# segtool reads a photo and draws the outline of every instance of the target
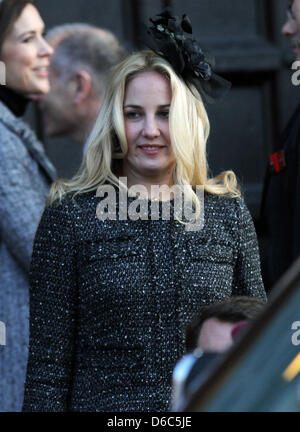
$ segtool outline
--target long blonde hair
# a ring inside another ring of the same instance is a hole
[[[203,186],[204,190],[212,194],[235,197],[240,196],[235,175],[232,171],[226,171],[213,178],[209,178],[206,154],[206,143],[209,135],[210,127],[206,111],[200,95],[194,86],[188,86],[173,70],[169,63],[161,57],[152,52],[147,50],[130,55],[114,69],[107,84],[106,91],[101,109],[87,144],[87,150],[78,173],[70,180],[59,179],[53,183],[47,203],[51,204],[57,200],[61,201],[66,193],[72,192],[75,197],[76,194],[90,192],[107,182],[119,187],[119,180],[112,168],[113,159],[123,159],[127,153],[128,147],[125,132],[123,112],[123,107],[126,85],[130,79],[142,72],[154,70],[160,73],[168,79],[171,87],[172,95],[169,117],[169,125],[172,148],[176,159],[176,164],[173,176],[174,185],[184,186],[188,193],[189,197],[198,210],[199,206],[198,199],[194,191],[195,186]]]

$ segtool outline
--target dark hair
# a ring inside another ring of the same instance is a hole
[[[194,320],[190,323],[186,329],[186,350],[191,351],[197,347],[197,343],[201,328],[204,321],[210,318],[216,318],[222,321],[233,323],[245,320],[251,320],[257,317],[265,305],[265,302],[256,298],[244,296],[234,296],[224,301],[212,304],[201,308]]]
[[[6,37],[12,29],[15,22],[19,17],[27,4],[32,4],[36,6],[36,0],[3,0],[0,4],[0,53],[1,51],[2,45]]]

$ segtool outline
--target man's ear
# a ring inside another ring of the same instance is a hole
[[[92,79],[90,74],[86,71],[81,70],[83,71],[78,71],[75,76],[75,86],[76,84],[74,101],[76,105],[80,104],[81,102],[87,98],[91,91],[92,87]]]

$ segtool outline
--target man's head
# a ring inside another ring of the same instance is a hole
[[[205,351],[222,352],[228,349],[233,344],[233,335],[237,327],[241,327],[246,321],[255,319],[264,307],[265,303],[259,299],[243,296],[232,297],[225,301],[201,308],[196,318],[188,327],[186,331],[186,347],[187,351],[191,351],[198,347]]]
[[[75,24],[56,26],[48,34],[46,39],[55,50],[54,54],[51,60],[49,75],[51,90],[45,97],[41,98],[39,103],[44,115],[45,131],[48,136],[63,136],[68,135],[80,142],[84,143],[95,121],[100,108],[105,86],[105,81],[111,68],[124,57],[125,51],[117,39],[111,32],[86,24]]]
[[[282,28],[282,33],[290,39],[296,60],[300,60],[300,0],[288,0],[287,19],[285,23]]]

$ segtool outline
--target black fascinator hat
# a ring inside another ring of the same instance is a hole
[[[152,25],[144,28],[143,41],[147,47],[167,60],[171,65],[176,73],[183,78],[187,85],[193,84],[200,94],[204,102],[212,103],[220,99],[228,92],[231,87],[231,83],[213,72],[214,61],[203,52],[199,44],[192,36],[192,25],[188,16],[184,14],[181,20],[176,16],[172,16],[169,8],[166,8],[154,18],[149,19]]]

